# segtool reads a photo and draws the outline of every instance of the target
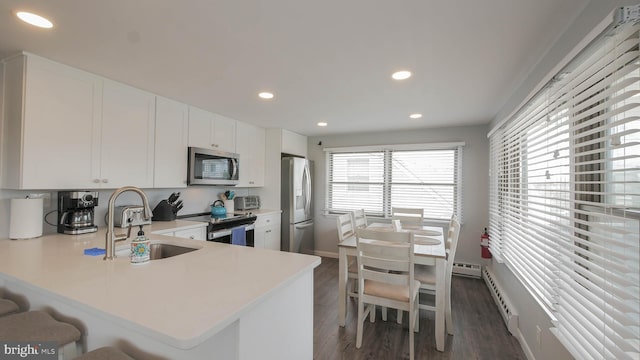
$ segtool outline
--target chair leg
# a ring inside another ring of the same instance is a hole
[[[450,335],[454,335],[453,330],[453,326],[451,309],[451,305],[450,288],[447,292],[445,315],[445,326],[448,334]]]
[[[372,304],[369,305],[370,310],[370,314],[369,315],[371,324],[375,322],[376,310],[376,305]]]
[[[364,303],[359,298],[358,303],[358,311],[357,334],[356,347],[357,349],[361,348],[362,343],[363,331],[363,324],[365,319],[364,314]]]
[[[419,331],[419,313],[420,315],[419,302],[417,298],[414,307],[414,316],[413,314],[414,320],[414,332],[418,333]]]
[[[382,312],[382,320],[386,322],[387,320],[387,307],[385,307],[383,306],[381,310]]]
[[[403,312],[402,310],[398,309],[397,310],[397,322],[398,324],[402,324]]]
[[[410,321],[409,328],[409,337],[410,345],[409,343],[410,349],[410,360],[413,360],[414,358],[414,331],[413,331],[411,322]]]

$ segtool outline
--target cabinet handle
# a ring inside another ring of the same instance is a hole
[[[267,219],[266,221],[267,223],[270,222],[270,219]]]
[[[100,183],[100,179],[94,179],[93,182],[96,183]]]
[[[195,239],[195,237],[196,236],[192,235],[188,238],[193,239]]]
[[[106,179],[102,179],[102,183],[108,183],[108,179],[104,178]]]
[[[271,232],[271,230],[267,230],[264,232],[269,233]]]
[[[217,144],[211,144],[211,146],[216,148],[220,145]]]
[[[254,184],[254,181],[249,181],[249,184]]]

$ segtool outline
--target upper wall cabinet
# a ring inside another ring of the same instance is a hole
[[[125,185],[144,187],[153,187],[153,149],[155,101],[154,95],[120,84],[32,55],[19,55],[5,61],[4,123],[2,145],[3,162],[2,183],[4,188],[25,189],[114,188]]]
[[[4,188],[19,189],[58,189],[94,187],[94,163],[99,162],[99,145],[96,150],[94,138],[98,137],[100,128],[102,93],[102,82],[100,78],[35,56],[20,55],[6,60],[4,70],[5,85],[4,100],[4,123],[2,145],[3,166],[2,175],[2,184]]]
[[[188,142],[189,146],[212,149],[230,152],[236,152],[235,136],[236,128],[236,121],[232,119],[191,106],[189,106],[189,133]]]
[[[264,186],[265,162],[265,155],[266,151],[265,144],[265,129],[261,128],[242,122],[238,121],[236,125],[236,151],[240,156],[239,182],[237,187],[259,187]]]
[[[187,158],[188,154],[187,150],[188,142],[188,105],[158,96],[156,99],[155,150],[154,183],[154,188],[179,188],[187,186]]]
[[[282,147],[281,152],[284,153],[303,157],[307,158],[307,137],[284,129],[282,129]]]
[[[135,88],[108,80],[104,80],[100,148],[101,157],[99,178],[103,188],[116,188],[129,185],[146,188],[153,188],[154,162],[155,95]],[[97,165],[93,173],[98,171]]]

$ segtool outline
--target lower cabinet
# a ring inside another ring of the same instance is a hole
[[[280,250],[280,244],[281,216],[279,212],[261,215],[258,215],[255,223],[254,237],[255,247],[276,250]]]
[[[171,236],[181,238],[185,238],[195,240],[202,240],[202,241],[206,240],[206,226],[201,227],[192,228],[181,230],[176,230],[172,229],[164,231],[159,231],[153,233],[155,234]]]

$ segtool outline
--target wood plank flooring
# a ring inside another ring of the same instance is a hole
[[[452,307],[454,327],[454,336],[447,335],[445,341],[445,352],[439,352],[435,349],[434,316],[432,312],[420,311],[420,332],[415,335],[415,359],[436,359],[461,360],[476,359],[481,360],[518,359],[527,360],[516,338],[510,335],[486,286],[482,280],[454,276],[452,282]],[[338,259],[322,257],[322,265],[315,269],[314,278],[314,359],[320,360],[331,359],[409,359],[408,317],[405,311],[402,325],[396,324],[396,310],[390,310],[387,322],[382,321],[379,308],[377,312],[376,322],[372,324],[365,320],[362,349],[355,349],[357,318],[357,299],[348,299],[346,324],[344,328],[337,326]]]

